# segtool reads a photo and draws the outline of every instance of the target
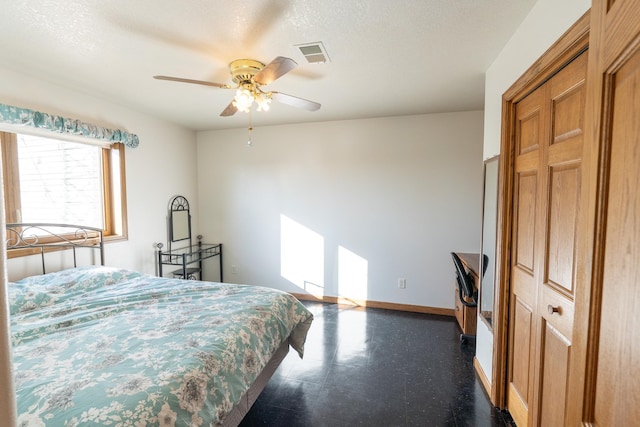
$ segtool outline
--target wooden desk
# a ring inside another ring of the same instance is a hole
[[[456,279],[455,286],[455,315],[463,334],[472,335],[476,335],[477,317],[477,307],[468,307],[462,304],[459,298],[458,284]],[[480,253],[460,253],[456,252],[466,269],[470,272],[474,279],[474,284],[476,289],[478,288],[479,280],[478,267],[479,269]]]

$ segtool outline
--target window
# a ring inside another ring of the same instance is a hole
[[[104,146],[58,140],[46,137],[0,132],[2,151],[6,222],[40,222],[74,224],[103,228],[106,241],[126,238],[126,203],[124,169],[124,144]]]

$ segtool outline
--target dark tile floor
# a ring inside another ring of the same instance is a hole
[[[295,350],[289,353],[243,421],[241,426],[385,426],[509,426],[511,422],[508,416],[493,408],[475,374],[473,366],[474,343],[461,345],[459,339],[460,331],[454,318],[378,309],[352,307],[310,302],[303,302],[313,312],[315,318],[307,339],[304,359],[300,360]]]

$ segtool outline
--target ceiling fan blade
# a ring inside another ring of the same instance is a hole
[[[197,80],[167,76],[157,75],[152,77],[155,78],[153,79],[172,81],[209,86],[221,88],[231,88],[229,85],[212,82]]]
[[[268,64],[259,72],[254,77],[254,81],[262,86],[270,83],[297,67],[297,63],[292,59],[280,56],[278,56]]]
[[[233,104],[233,100],[232,102],[228,104],[228,106],[224,109],[220,115],[221,116],[225,117],[234,115],[238,110],[237,109]]]
[[[305,109],[309,111],[315,111],[320,110],[321,104],[308,100],[290,95],[278,92],[271,92],[272,99],[278,102],[299,108]]]
[[[240,12],[246,8],[239,9],[238,14],[245,15],[252,21],[245,23],[246,33],[242,38],[237,45],[238,47],[242,46],[245,50],[254,50],[257,45],[266,39],[269,33],[277,24],[281,23],[287,10],[293,0],[269,0],[264,2],[264,6],[258,9],[253,13],[247,14],[248,10],[243,13]]]

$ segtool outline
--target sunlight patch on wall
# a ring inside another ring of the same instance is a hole
[[[281,217],[281,276],[295,285],[317,297],[322,297],[324,293],[324,238],[319,234],[282,214]]]
[[[368,292],[368,261],[356,254],[341,246],[338,249],[338,290],[340,296],[357,300],[366,300]]]

